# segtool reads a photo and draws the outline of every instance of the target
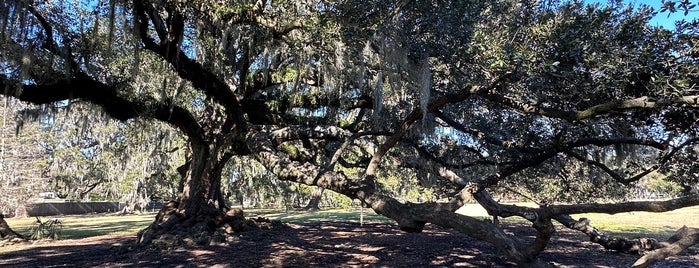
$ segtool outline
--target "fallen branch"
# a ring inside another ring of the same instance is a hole
[[[649,238],[628,239],[620,237],[611,237],[600,231],[596,228],[590,225],[589,219],[583,218],[577,220],[573,219],[570,215],[560,215],[553,218],[568,228],[582,232],[588,236],[592,242],[602,245],[605,249],[612,250],[622,253],[633,254],[639,254],[648,251],[659,249],[664,246],[655,239]]]
[[[684,226],[665,242],[661,244],[663,247],[649,252],[635,262],[632,267],[635,268],[643,268],[648,267],[658,261],[673,255],[677,255],[691,246],[699,243],[699,228],[691,228]]]

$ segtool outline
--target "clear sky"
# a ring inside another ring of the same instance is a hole
[[[675,21],[683,19],[687,21],[691,21],[694,19],[699,19],[699,11],[691,11],[685,16],[683,11],[679,11],[671,14],[667,12],[660,13],[653,18],[650,22],[651,25],[656,26],[660,26],[664,27],[668,29],[674,29],[674,25]],[[632,4],[638,7],[642,4],[645,4],[655,9],[653,10],[659,11],[662,6],[662,0],[624,0],[623,2],[627,4]],[[604,5],[609,1],[605,0],[585,0],[586,3],[599,3]],[[692,3],[696,3],[693,0]]]

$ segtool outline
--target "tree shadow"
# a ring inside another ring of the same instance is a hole
[[[399,231],[394,223],[372,222],[361,225],[355,222],[320,221],[275,226],[270,230],[254,230],[235,234],[235,240],[225,245],[213,246],[205,245],[168,250],[140,249],[134,247],[135,235],[112,235],[74,240],[61,240],[20,250],[0,254],[0,266],[23,267],[55,267],[60,266],[85,267],[300,267],[514,267],[514,263],[509,262],[490,244],[475,240],[456,232],[427,224],[424,233],[407,233]],[[584,235],[564,230],[555,233],[549,248],[540,256],[543,260],[554,264],[559,267],[628,267],[639,257],[606,251],[596,244],[589,242]],[[656,267],[696,267],[699,257],[690,252],[663,261]],[[533,235],[530,227],[521,224],[505,225],[504,230],[523,238]]]

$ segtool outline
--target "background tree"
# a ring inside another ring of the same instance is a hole
[[[231,158],[252,157],[277,179],[322,187],[360,201],[397,222],[403,231],[420,232],[428,221],[491,243],[519,266],[544,266],[537,257],[545,248],[554,230],[553,219],[582,232],[609,248],[628,252],[641,242],[607,239],[584,221],[572,219],[569,214],[596,212],[663,211],[699,204],[699,195],[690,191],[671,201],[609,202],[624,194],[615,189],[632,185],[654,171],[674,174],[678,181],[692,181],[685,175],[673,172],[694,149],[697,126],[693,116],[699,99],[693,89],[696,82],[695,24],[683,23],[674,32],[646,25],[654,11],[626,7],[617,2],[604,7],[573,3],[518,1],[298,1],[111,1],[95,1],[88,5],[70,5],[62,1],[42,2],[23,1],[0,4],[3,73],[0,82],[6,95],[39,105],[74,99],[92,103],[108,115],[127,122],[137,119],[165,122],[187,138],[187,160],[182,167],[178,198],[161,211],[152,225],[139,234],[139,242],[172,245],[182,242],[215,243],[225,241],[227,227],[238,231],[245,225],[240,210],[228,210],[222,175]],[[535,238],[521,238],[504,232],[497,225],[454,212],[472,197],[493,216],[525,218],[537,232]],[[499,204],[490,194],[495,190],[541,183],[554,187],[527,189],[541,206],[533,208]],[[416,190],[442,199],[423,203],[402,195]],[[595,198],[609,203],[589,203]]]
[[[0,130],[0,183],[2,183],[3,194],[0,198],[0,214],[24,216],[24,209],[31,200],[40,198],[39,193],[51,190],[47,185],[50,180],[46,173],[48,166],[48,161],[42,157],[43,152],[41,146],[44,142],[41,126],[37,124],[25,125],[24,120],[32,120],[34,116],[38,116],[40,108],[24,104],[10,98],[1,98],[2,106],[2,120]]]
[[[132,210],[137,203],[141,209],[152,199],[161,201],[175,199],[180,177],[174,169],[184,163],[184,142],[178,134],[165,125],[140,121],[122,123],[103,117],[88,116],[94,108],[86,104],[74,103],[51,116],[46,128],[44,149],[50,162],[49,175],[53,178],[52,187],[66,199],[93,201],[99,200],[122,201],[129,203]]]

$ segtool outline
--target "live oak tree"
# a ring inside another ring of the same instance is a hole
[[[614,2],[605,7],[552,1],[546,6],[535,1],[288,1],[102,1],[74,3],[70,1],[18,1],[0,4],[1,57],[3,94],[40,105],[75,99],[91,103],[113,118],[126,121],[141,120],[166,122],[187,137],[189,159],[182,167],[178,198],[161,211],[152,225],[138,235],[140,244],[222,243],[228,234],[255,223],[244,219],[240,210],[229,210],[221,190],[223,170],[231,159],[250,156],[280,180],[318,186],[361,201],[377,212],[395,220],[403,231],[419,232],[429,223],[453,229],[496,246],[510,260],[521,266],[546,266],[537,258],[551,239],[555,221],[586,234],[607,248],[630,253],[663,247],[663,243],[609,238],[586,221],[573,219],[570,214],[597,212],[666,211],[699,204],[691,161],[696,154],[698,97],[694,88],[697,80],[696,23],[682,23],[673,31],[650,26],[646,23],[656,13],[644,7],[638,10]],[[631,186],[653,172],[662,172],[687,189],[681,196],[668,201],[613,202],[619,188]],[[533,238],[519,238],[505,232],[495,224],[455,213],[464,203],[473,198],[495,217],[521,217],[529,221],[538,234]],[[426,202],[404,201],[386,178],[398,178],[429,190],[435,197]],[[492,191],[523,190],[541,206],[533,208],[501,204],[492,197]],[[551,185],[560,193],[539,198],[541,184]],[[690,232],[683,232],[681,248],[693,243]]]

